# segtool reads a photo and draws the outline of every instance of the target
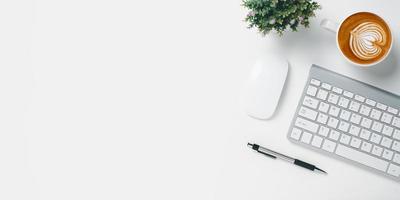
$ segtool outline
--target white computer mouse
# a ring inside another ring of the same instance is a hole
[[[289,64],[287,60],[283,57],[279,55],[273,54],[267,54],[257,60],[251,71],[249,78],[245,87],[244,96],[244,102],[245,112],[250,116],[259,119],[268,119],[272,117],[278,105],[286,80],[289,68]]]

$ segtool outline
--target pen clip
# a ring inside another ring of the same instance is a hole
[[[264,154],[264,155],[274,159],[276,159],[276,156],[269,154],[266,153],[261,151],[258,151],[259,153]]]

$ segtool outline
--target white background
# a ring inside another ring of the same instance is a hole
[[[246,14],[240,0],[206,0],[198,1],[176,0],[163,1],[129,0],[71,0],[67,1],[41,0],[29,1],[0,1],[0,199],[195,199],[380,199],[399,199],[400,184],[292,144],[286,138],[286,132],[312,63],[317,64],[400,94],[399,46],[400,20],[397,1],[319,1],[323,8],[312,21],[311,28],[294,33],[289,32],[283,37],[272,35],[263,38],[254,30],[248,30],[243,20]],[[336,49],[333,34],[319,28],[319,21],[325,17],[338,21],[350,13],[362,10],[374,11],[386,19],[393,29],[394,47],[391,56],[381,65],[368,69],[360,69],[347,64]],[[290,60],[291,66],[285,92],[277,113],[271,121],[261,121],[246,117],[240,104],[242,86],[257,56],[279,51]],[[263,157],[249,150],[246,145],[249,140],[314,163],[329,172],[327,176],[316,174],[288,164]]]

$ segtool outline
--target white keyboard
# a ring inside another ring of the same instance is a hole
[[[314,65],[311,68],[308,81],[306,85],[288,133],[289,140],[302,145],[324,153],[334,157],[346,160],[400,182],[400,117],[399,113],[400,105],[400,97],[391,93],[341,75]]]

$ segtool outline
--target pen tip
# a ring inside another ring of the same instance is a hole
[[[247,142],[247,146],[251,148],[253,145],[254,144],[248,143]]]
[[[315,168],[315,169],[325,174],[327,174],[327,172],[323,170],[316,167]]]

